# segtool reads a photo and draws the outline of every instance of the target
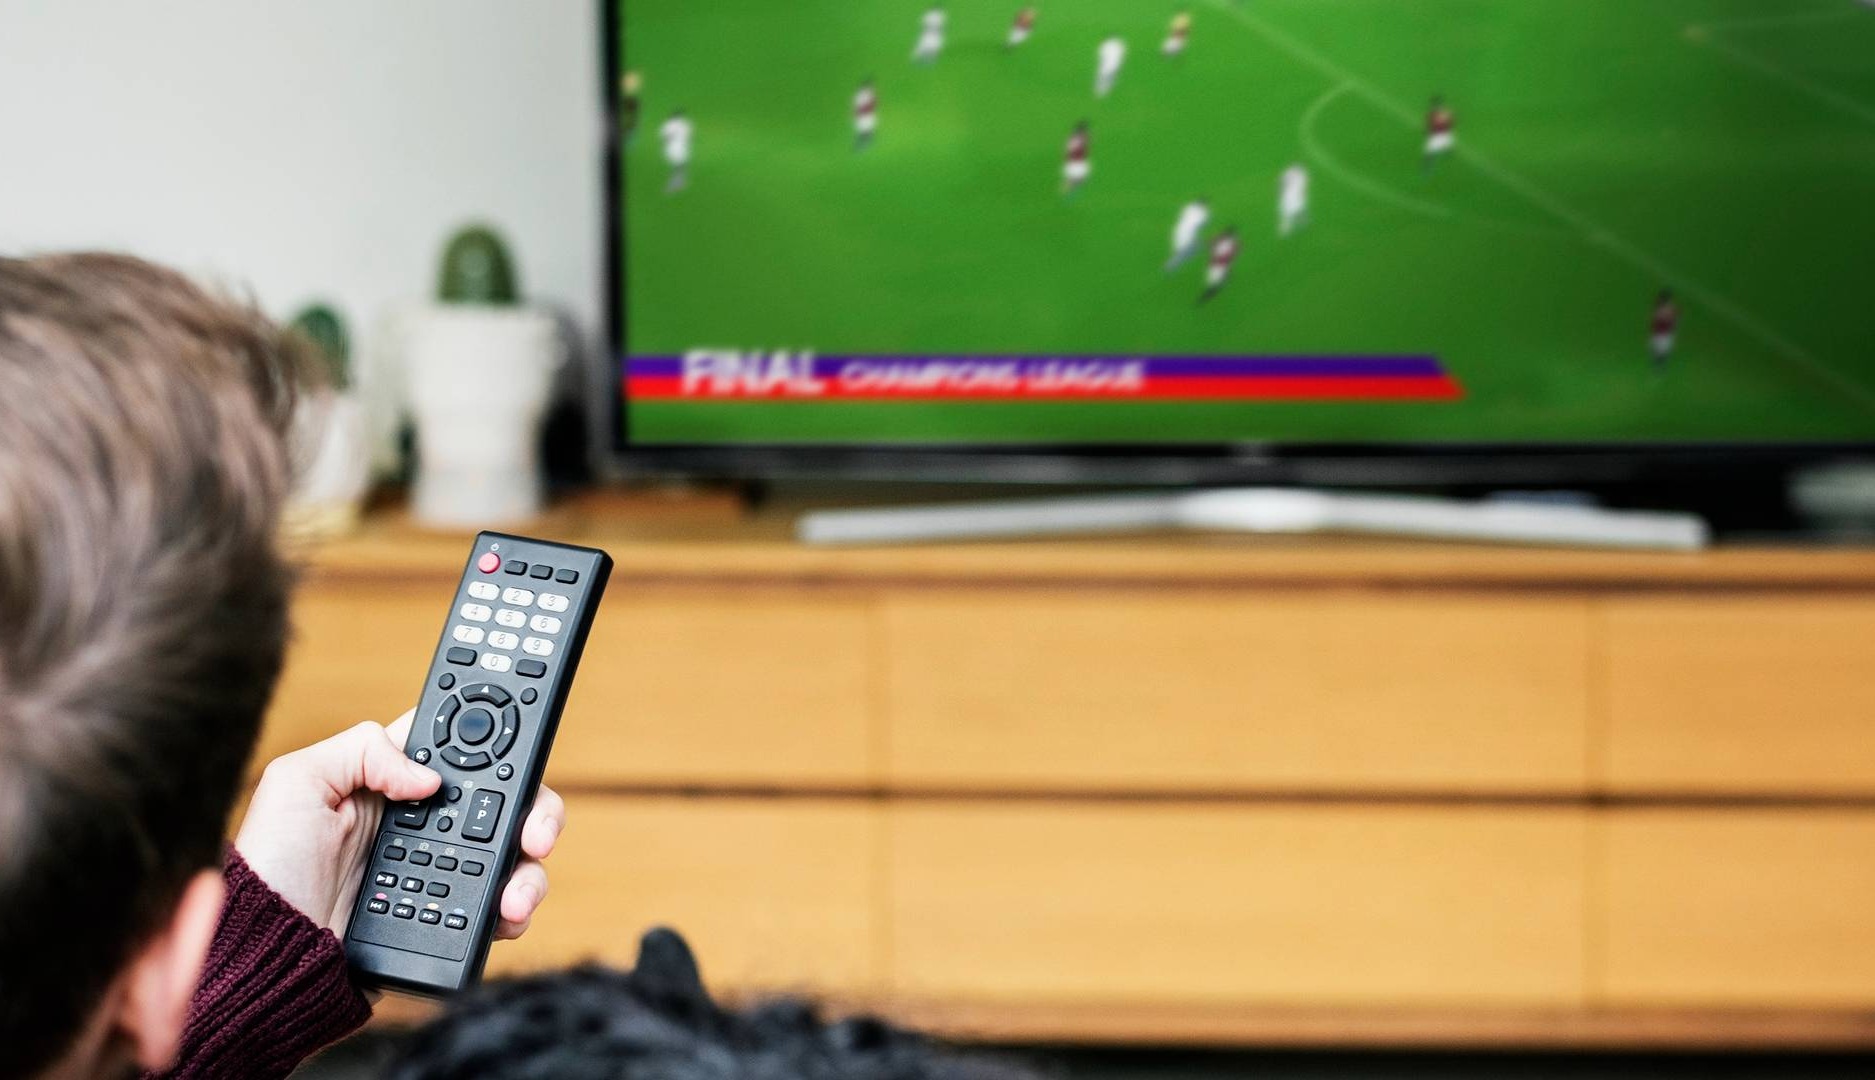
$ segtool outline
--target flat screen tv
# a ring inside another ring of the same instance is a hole
[[[617,366],[616,448],[646,467],[750,476],[797,472],[1193,480],[1266,477],[1592,479],[1654,464],[1805,458],[1862,450],[1875,440],[1875,6],[1857,0],[1151,0],[788,0],[605,0],[610,347]]]

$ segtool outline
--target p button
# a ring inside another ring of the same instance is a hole
[[[462,812],[463,823],[462,835],[466,840],[487,841],[492,838],[504,804],[504,793],[484,789],[475,791]]]

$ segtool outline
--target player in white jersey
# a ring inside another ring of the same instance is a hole
[[[693,131],[693,124],[680,109],[673,112],[659,129],[659,135],[662,141],[664,156],[670,169],[670,175],[665,189],[668,194],[683,190],[687,184],[687,168],[690,160]]]
[[[1201,245],[1203,229],[1210,217],[1209,207],[1202,198],[1187,204],[1181,209],[1173,229],[1171,243],[1171,256],[1164,268],[1167,273],[1177,270],[1196,254]]]
[[[1300,162],[1288,166],[1281,175],[1279,201],[1279,236],[1286,237],[1298,228],[1308,225],[1309,172]]]
[[[923,14],[920,33],[912,54],[913,61],[922,64],[934,64],[942,52],[945,42],[946,14],[941,5],[934,5]]]
[[[1174,16],[1169,26],[1168,35],[1163,44],[1162,51],[1165,56],[1175,58],[1183,54],[1188,45],[1192,19],[1188,12],[1181,11]]]
[[[872,78],[867,78],[860,86],[855,96],[853,104],[855,135],[855,151],[864,150],[870,146],[876,130],[878,98]]]
[[[1105,40],[1099,45],[1097,55],[1097,71],[1095,83],[1095,92],[1097,97],[1103,98],[1110,94],[1116,82],[1125,58],[1127,46],[1122,38],[1115,36]]]

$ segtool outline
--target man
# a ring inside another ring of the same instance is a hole
[[[1172,17],[1167,37],[1162,46],[1162,53],[1169,58],[1181,57],[1187,48],[1191,25],[1191,17],[1188,12],[1180,11]]]
[[[1430,172],[1440,158],[1451,152],[1455,145],[1455,118],[1451,109],[1447,107],[1440,96],[1434,96],[1431,100],[1426,120],[1427,136],[1422,163],[1422,171]]]
[[[621,78],[620,121],[622,129],[622,140],[628,147],[634,139],[640,121],[642,77],[637,71],[628,71]]]
[[[669,175],[665,190],[668,195],[682,191],[687,185],[687,168],[691,153],[693,125],[680,108],[673,112],[658,131],[663,144],[663,152],[669,168]]]
[[[1279,187],[1279,237],[1288,237],[1295,229],[1308,224],[1308,204],[1309,174],[1305,166],[1298,162],[1292,164],[1282,172]]]
[[[870,147],[876,128],[877,95],[872,78],[868,78],[861,83],[853,102],[855,137],[855,151],[862,151]]]
[[[1036,8],[1032,4],[1021,9],[1016,16],[1007,38],[1004,51],[1012,50],[1027,42],[1032,34],[1037,14]]]
[[[1084,119],[1077,124],[1066,145],[1062,189],[1063,197],[1072,197],[1091,174],[1089,122]]]
[[[212,298],[178,275],[126,257],[87,255],[0,260],[0,796],[0,1077],[109,1077],[175,1065],[182,1077],[283,1077],[307,1054],[363,1022],[370,1006],[348,979],[340,939],[385,796],[408,801],[433,794],[440,778],[400,752],[409,716],[388,728],[367,723],[268,765],[224,866],[223,833],[285,654],[291,569],[279,549],[279,514],[290,484],[287,434],[308,364],[303,349],[249,309]],[[502,893],[503,935],[521,933],[545,892],[544,857],[565,806],[545,789],[524,828],[524,859]]]
[[[1206,288],[1199,300],[1200,305],[1209,301],[1221,290],[1229,274],[1231,267],[1239,253],[1239,244],[1234,226],[1225,230],[1213,243],[1206,278]]]
[[[1202,231],[1210,216],[1208,205],[1204,199],[1195,199],[1181,209],[1174,226],[1171,242],[1171,255],[1165,267],[1167,274],[1177,270],[1196,254],[1202,239]]]
[[[1674,348],[1680,314],[1673,292],[1664,288],[1658,293],[1652,312],[1650,324],[1650,349],[1653,367],[1656,373],[1665,373]]]
[[[913,63],[925,65],[934,64],[943,50],[945,39],[946,13],[941,5],[934,5],[922,15],[920,32],[912,54]]]
[[[1125,58],[1126,46],[1125,40],[1115,35],[1102,41],[1097,50],[1097,71],[1095,83],[1095,93],[1098,98],[1104,98],[1110,94],[1115,85]]]

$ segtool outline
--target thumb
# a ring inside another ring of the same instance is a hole
[[[320,748],[327,751],[318,757],[323,779],[342,800],[361,788],[375,791],[394,801],[411,801],[427,797],[438,789],[442,780],[436,772],[407,758],[383,726],[366,721],[326,741]]]

